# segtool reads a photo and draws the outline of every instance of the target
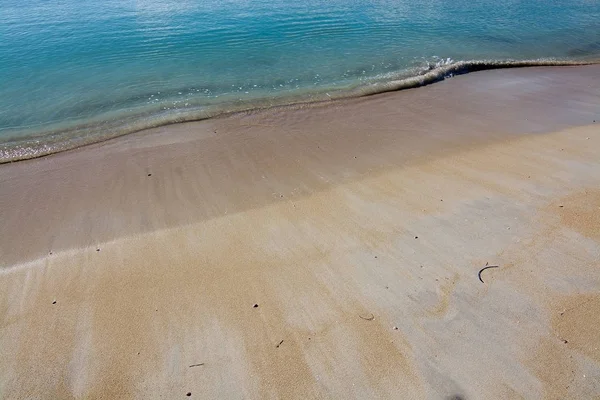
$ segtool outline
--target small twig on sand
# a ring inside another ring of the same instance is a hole
[[[204,366],[204,363],[198,363],[200,364],[194,364],[189,366],[191,369],[191,367]]]
[[[368,316],[364,316],[359,314],[359,317],[364,320],[371,321],[375,319],[373,318],[375,318],[373,314],[368,314]]]
[[[279,348],[284,341],[285,340],[281,340],[277,345],[276,348]]]
[[[481,274],[484,270],[492,268],[497,268],[500,266],[489,266],[487,262],[486,261],[486,266],[480,270],[479,269],[478,276],[479,279],[482,283],[486,283],[482,280]]]

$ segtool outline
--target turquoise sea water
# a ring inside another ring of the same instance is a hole
[[[416,75],[420,80],[426,71],[455,72],[492,65],[497,61],[524,60],[548,62],[597,60],[600,56],[600,0],[353,0],[177,0],[1,0],[0,5],[0,161],[32,157],[161,124],[202,118],[228,111],[303,101],[312,101],[398,88],[397,81]],[[459,64],[473,59],[480,64]]]

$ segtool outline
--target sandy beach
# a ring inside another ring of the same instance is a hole
[[[43,158],[0,165],[0,397],[8,399],[56,398],[349,399],[600,399],[600,65],[484,71],[455,77],[426,87],[344,101],[271,109],[158,128]]]

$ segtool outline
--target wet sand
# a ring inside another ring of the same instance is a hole
[[[327,104],[261,111],[155,129],[40,159],[0,165],[0,393],[5,398],[179,398],[277,398],[428,398],[432,399],[595,398],[600,391],[600,66],[490,70],[453,78],[428,87]]]

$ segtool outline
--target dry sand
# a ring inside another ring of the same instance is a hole
[[[487,71],[455,78],[423,88],[335,103],[262,111],[156,129],[54,156],[0,166],[0,395],[4,398],[188,398],[211,398],[579,399],[600,397],[600,66]]]

